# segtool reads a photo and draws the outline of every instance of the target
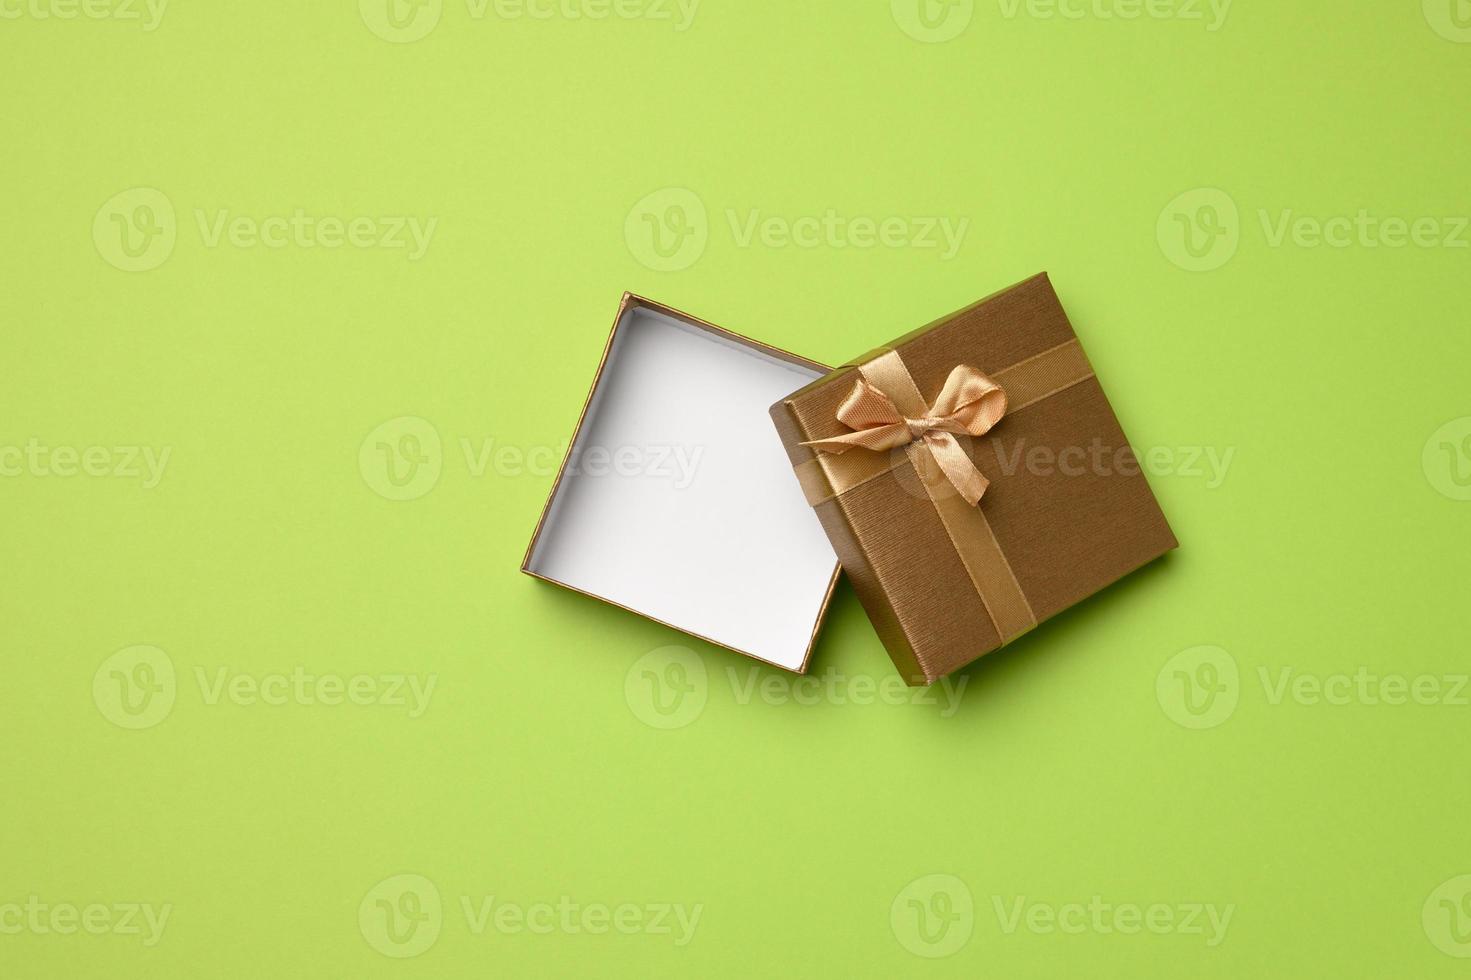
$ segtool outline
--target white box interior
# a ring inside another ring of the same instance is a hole
[[[802,493],[769,416],[769,406],[822,374],[692,323],[635,304],[624,311],[563,476],[526,566],[531,573],[614,602],[672,626],[792,670],[801,670],[837,564],[833,550]]]

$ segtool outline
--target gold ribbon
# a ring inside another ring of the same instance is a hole
[[[933,406],[925,405],[899,355],[892,351],[859,367],[860,374],[850,395],[838,409],[835,417],[854,431],[843,435],[801,443],[827,453],[841,454],[855,448],[886,452],[921,440],[956,490],[973,506],[978,504],[989,483],[957,441],[956,434],[983,436],[1006,414],[1007,395],[996,383],[976,369],[963,364],[953,369]],[[894,391],[916,415],[901,413],[888,391]]]
[[[884,347],[858,362],[859,379],[835,416],[853,432],[803,443],[816,450],[813,458],[795,467],[810,504],[817,506],[909,462],[914,468],[1004,644],[1037,625],[1036,617],[979,504],[989,484],[958,439],[985,436],[1009,411],[1014,414],[1094,375],[1078,341],[1072,340],[989,376],[968,365],[954,367],[933,404],[926,403],[899,352]]]

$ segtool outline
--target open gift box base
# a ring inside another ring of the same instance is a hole
[[[828,372],[825,366],[767,346],[638,296],[626,293],[570,447],[522,566],[525,573],[606,601],[705,640],[792,671],[804,672],[839,571],[834,551],[796,486],[787,457],[772,431],[766,408],[774,401]]]

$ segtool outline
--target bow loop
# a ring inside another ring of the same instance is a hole
[[[983,436],[1002,419],[1007,409],[1007,397],[1003,389],[980,371],[962,364],[952,370],[933,406],[932,415],[959,421],[968,435]]]
[[[864,377],[858,378],[852,391],[837,410],[835,418],[854,431],[838,436],[801,443],[827,453],[839,454],[855,448],[882,452],[922,441],[948,479],[972,506],[978,504],[989,483],[962,448],[955,435],[984,436],[1005,414],[1008,399],[1000,386],[975,368],[959,364],[951,372],[935,401],[921,417],[909,418],[900,413],[890,395]]]

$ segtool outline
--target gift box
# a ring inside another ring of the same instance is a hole
[[[780,400],[769,409],[800,485],[898,670],[914,686],[933,682],[1005,644],[1178,545],[1049,280],[1044,273],[932,323],[823,376]]]
[[[527,574],[593,596],[684,632],[791,671],[804,672],[840,571],[833,550],[792,481],[789,461],[771,431],[766,411],[772,401],[825,374],[829,367],[757,342],[639,296],[625,294],[568,450],[521,567]]]

